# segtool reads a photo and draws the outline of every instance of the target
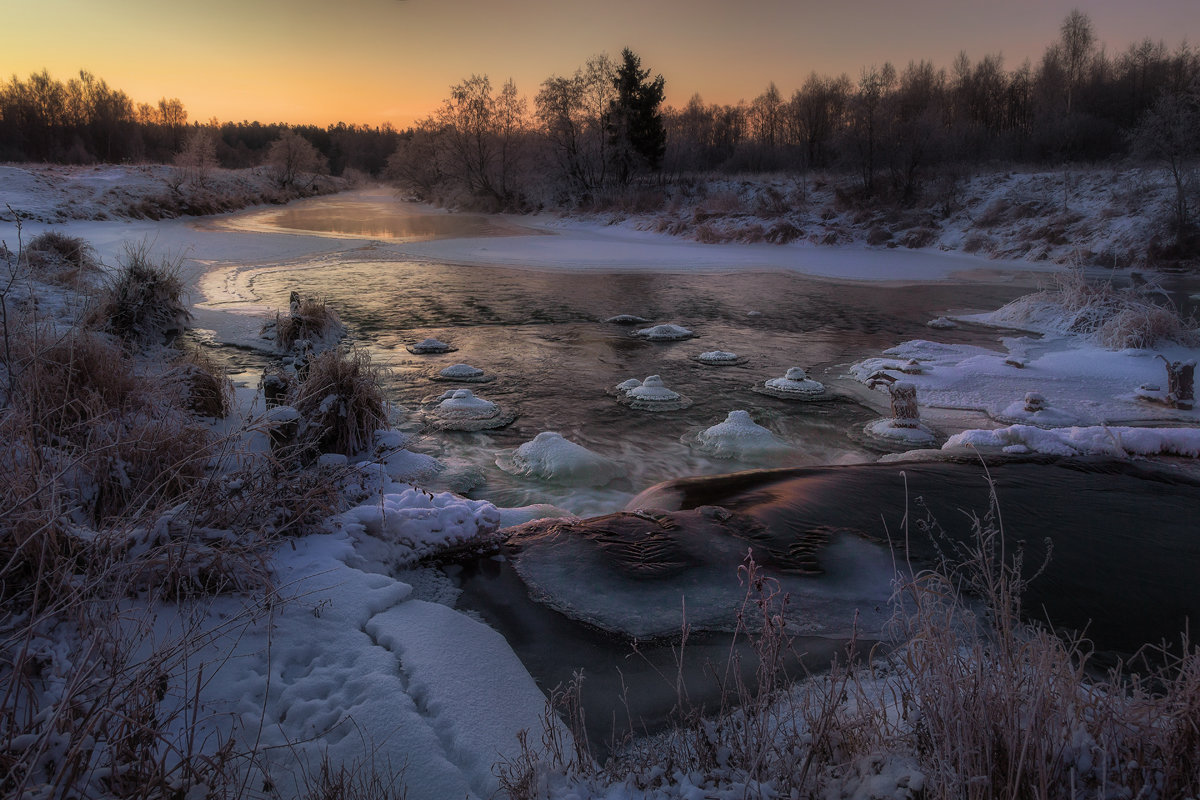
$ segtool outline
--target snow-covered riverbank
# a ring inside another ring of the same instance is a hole
[[[323,531],[263,552],[272,581],[268,588],[195,602],[123,603],[129,617],[149,620],[149,650],[182,652],[163,695],[191,712],[173,717],[162,738],[167,749],[199,731],[202,751],[228,743],[247,794],[296,795],[319,769],[322,758],[353,769],[400,775],[410,797],[491,796],[499,786],[492,765],[521,755],[516,732],[529,728],[538,737],[545,697],[500,635],[456,610],[412,597],[412,587],[388,573],[426,551],[484,541],[498,530],[503,514],[491,504],[422,491],[404,483],[418,476],[400,438],[382,438],[382,449],[359,454],[353,467],[329,460],[330,475],[354,475],[343,495],[354,506],[329,519]],[[288,270],[354,259],[368,251],[372,260],[417,259],[550,270],[712,271],[716,281],[740,270],[787,270],[825,279],[891,281],[958,280],[1010,270],[1014,279],[1034,283],[1027,272],[1056,269],[1045,262],[1001,262],[945,253],[809,245],[738,244],[711,246],[620,226],[542,218],[517,218],[505,224],[534,228],[534,234],[398,241],[239,231],[233,223],[87,221],[55,226],[91,241],[108,264],[114,264],[125,240],[149,239],[156,250],[183,253],[187,279],[196,291],[198,321],[225,341],[262,344],[256,328],[268,310],[254,305],[246,286],[261,270]],[[1009,354],[925,342],[901,344],[891,360],[917,359],[924,372],[911,376],[922,404],[990,413],[1001,426],[1006,408],[1033,387],[1082,420],[1196,423],[1195,412],[1168,410],[1134,398],[1134,391],[1160,370],[1154,351],[1174,360],[1197,357],[1194,343],[1112,353],[1075,335],[1003,341]],[[63,622],[47,620],[34,639],[48,681],[37,702],[54,709],[66,698],[87,636]],[[903,798],[920,789],[922,774],[908,755],[857,764],[826,786]],[[70,291],[23,276],[19,296],[64,327],[73,323]],[[720,786],[687,772],[654,777],[655,793],[681,797],[697,791],[736,796],[736,776]],[[239,393],[242,415],[253,422],[248,432],[237,435],[251,459],[268,451],[258,397],[249,385]],[[31,760],[50,773],[61,738],[29,739],[44,750]],[[596,796],[638,796],[637,781],[586,788]],[[32,794],[51,792],[46,776],[27,778]],[[242,531],[206,531],[209,538],[239,537]],[[44,224],[29,224],[25,237],[44,229]],[[1022,358],[1020,367],[1003,364],[1007,356]],[[559,785],[571,797],[586,789]],[[870,364],[872,374],[892,365]]]

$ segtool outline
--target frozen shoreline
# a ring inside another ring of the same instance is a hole
[[[385,573],[417,539],[413,525],[435,542],[471,531],[495,531],[501,515],[489,504],[421,494],[403,487],[379,467],[379,503],[359,506],[330,523],[330,534],[308,537],[272,556],[272,568],[289,599],[268,621],[255,622],[233,649],[226,638],[210,642],[200,659],[220,666],[206,674],[205,701],[236,718],[247,741],[301,750],[310,761],[326,752],[339,763],[358,764],[365,751],[394,770],[404,760],[409,797],[488,796],[496,789],[492,766],[497,757],[515,757],[515,731],[538,726],[542,694],[502,638],[466,615],[410,597],[411,587]],[[1013,280],[1028,280],[1030,273],[1060,270],[1051,263],[1009,262],[923,250],[882,250],[856,246],[702,244],[619,226],[543,218],[500,218],[534,230],[531,234],[403,242],[291,232],[242,232],[207,221],[73,221],[52,227],[91,241],[107,264],[113,265],[125,241],[144,239],[158,252],[184,254],[184,277],[194,289],[198,326],[217,330],[222,341],[258,344],[258,326],[271,310],[257,302],[248,282],[257,271],[314,268],[353,259],[380,261],[410,259],[554,271],[597,270],[693,271],[720,274],[762,270],[786,270],[817,279],[925,282],[995,279],[998,271]],[[920,353],[932,366],[918,392],[942,392],[945,419],[974,419],[988,404],[956,387],[959,381],[980,392],[979,377],[1000,374],[1005,403],[1025,392],[1002,369],[1003,354],[936,348]],[[1083,394],[1066,398],[1072,405],[1085,402],[1104,388],[1094,381],[1114,372],[1142,381],[1142,372],[1113,367],[1098,349],[1040,339],[1039,349],[1017,378],[1047,380],[1043,368],[1069,362],[1077,369],[1065,378]],[[214,627],[222,614],[235,615],[244,597],[216,599],[207,613]],[[30,222],[24,230],[25,241],[50,225]],[[159,607],[164,620],[189,608]],[[351,193],[377,203],[379,191]],[[1112,354],[1113,358],[1146,360],[1145,354]],[[1168,419],[1195,423],[1200,417],[1193,413]],[[1172,358],[1197,352],[1173,350]]]

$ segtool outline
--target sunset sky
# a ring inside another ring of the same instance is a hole
[[[251,120],[325,124],[338,121],[405,126],[437,107],[451,85],[474,73],[488,74],[496,85],[511,76],[530,99],[546,76],[571,73],[591,55],[629,47],[666,80],[668,103],[681,106],[696,91],[708,102],[732,103],[756,96],[772,79],[787,96],[812,72],[858,74],[862,66],[891,60],[898,66],[922,57],[947,68],[961,49],[974,59],[999,51],[1010,69],[1026,58],[1037,60],[1073,6],[1087,13],[1111,53],[1147,36],[1173,47],[1200,40],[1200,0],[819,0],[606,0],[602,3],[553,0],[209,0],[192,4],[167,0],[1,0],[6,32],[0,55],[0,76],[25,75],[44,68],[63,81],[84,67],[139,101],[181,97],[192,120]]]

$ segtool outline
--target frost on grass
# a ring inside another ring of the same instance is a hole
[[[1174,342],[1195,347],[1200,341],[1194,322],[1182,319],[1150,285],[1119,290],[1109,282],[1090,282],[1079,270],[1056,275],[1053,287],[1023,297],[984,317],[990,323],[1026,328],[1045,333],[1083,336],[1108,349],[1121,350],[1130,348],[1147,349],[1163,343]]]
[[[129,344],[141,346],[159,344],[183,332],[191,316],[183,296],[184,290],[179,271],[180,261],[164,260],[155,263],[150,254],[149,244],[127,246],[118,271],[103,290],[98,304],[91,317],[91,324]]]
[[[335,346],[346,333],[346,329],[335,310],[329,308],[323,298],[307,296],[302,297],[296,292],[292,292],[288,314],[277,314],[274,320],[264,326],[263,335],[273,340],[278,350],[285,353],[307,349],[319,352]]]

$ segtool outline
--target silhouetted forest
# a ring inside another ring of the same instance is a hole
[[[929,179],[955,170],[1016,163],[1035,166],[1136,157],[1167,164],[1180,187],[1180,223],[1185,218],[1190,165],[1200,147],[1200,50],[1145,39],[1111,53],[1101,46],[1088,16],[1073,10],[1038,61],[1008,66],[1000,55],[958,56],[948,68],[921,59],[898,68],[889,63],[864,67],[858,76],[809,74],[788,97],[772,82],[748,103],[709,104],[696,94],[681,109],[663,105],[665,83],[627,49],[618,60],[602,55],[591,58],[572,75],[547,77],[530,103],[510,80],[495,89],[487,76],[474,75],[453,87],[442,106],[407,130],[340,124],[325,128],[251,122],[190,122],[181,101],[164,97],[157,104],[139,103],[87,72],[63,83],[44,71],[0,85],[0,160],[74,163],[196,160],[186,144],[198,129],[211,134],[199,157],[230,168],[262,164],[273,142],[290,130],[312,144],[333,175],[352,169],[375,177],[385,173],[416,197],[448,204],[517,209],[539,206],[587,206],[614,192],[699,172],[747,173],[824,171],[852,178],[858,196],[913,203]]]

